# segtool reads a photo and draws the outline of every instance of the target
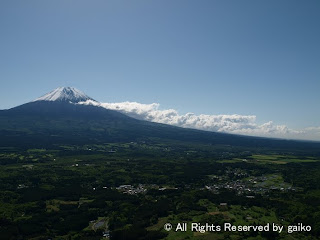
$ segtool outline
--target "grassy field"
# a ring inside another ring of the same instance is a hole
[[[286,156],[280,155],[268,155],[256,154],[246,158],[236,158],[221,160],[217,161],[220,163],[231,163],[244,162],[256,164],[277,164],[298,163],[309,163],[316,162],[320,161],[320,159],[319,158],[311,157],[300,157],[289,155],[284,155]]]
[[[228,235],[229,239],[241,239],[238,234],[223,231],[223,222],[232,223],[232,225],[264,225],[268,223],[273,223],[280,224],[280,221],[277,219],[275,211],[271,209],[266,209],[258,206],[248,207],[247,208],[239,205],[231,205],[222,209],[218,206],[207,199],[202,199],[197,203],[207,208],[207,212],[193,211],[188,213],[188,219],[184,219],[184,214],[171,215],[168,217],[160,218],[156,224],[147,228],[148,231],[164,230],[164,225],[169,222],[173,227],[171,231],[167,231],[168,235],[165,239],[171,240],[176,239],[224,239]],[[191,231],[191,223],[212,224],[216,226],[221,225],[221,231],[213,232],[208,232],[200,233],[202,232]],[[187,231],[174,231],[178,223],[187,223]],[[254,239],[260,239],[258,234]],[[281,222],[282,225],[287,223]]]

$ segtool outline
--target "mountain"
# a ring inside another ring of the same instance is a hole
[[[86,94],[79,90],[75,88],[71,87],[59,87],[48,93],[34,100],[35,101],[48,101],[65,102],[69,102],[74,103],[83,102],[89,100],[95,101],[95,100],[88,96]]]
[[[182,128],[168,125],[150,122],[135,119],[116,111],[93,105],[77,104],[89,100],[99,103],[98,102],[77,89],[70,87],[60,87],[41,97],[31,102],[6,110],[0,110],[0,146],[4,147],[17,146],[25,148],[36,147],[42,147],[49,148],[61,144],[88,144],[112,142],[144,141],[175,142],[193,144],[221,145],[233,147],[263,148],[288,149],[292,151],[310,149],[320,149],[320,143],[310,142],[293,141],[244,136]]]

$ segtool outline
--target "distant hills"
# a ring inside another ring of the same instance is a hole
[[[0,110],[0,146],[5,147],[16,146],[28,148],[29,147],[48,147],[59,144],[87,144],[113,142],[142,141],[176,141],[182,143],[191,143],[217,145],[235,146],[251,148],[270,148],[292,150],[292,151],[303,150],[320,151],[320,143],[303,141],[284,140],[245,136],[189,129],[162,124],[144,121],[135,119],[116,111],[103,108],[98,106],[77,104],[89,100],[98,102],[77,89],[70,87],[60,87],[45,95],[31,102],[6,110]]]

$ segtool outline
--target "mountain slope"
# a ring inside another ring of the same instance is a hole
[[[124,142],[142,140],[147,141],[157,139],[157,141],[177,141],[183,143],[195,143],[219,145],[239,146],[243,147],[256,148],[266,147],[297,150],[298,149],[320,149],[320,143],[301,142],[234,135],[230,134],[201,131],[199,130],[181,128],[168,125],[138,120],[127,116],[114,110],[110,110],[97,106],[76,104],[76,102],[89,97],[85,95],[80,97],[75,96],[72,89],[72,93],[66,94],[62,89],[60,97],[58,96],[54,101],[52,96],[57,96],[56,92],[45,98],[47,100],[38,100],[7,110],[0,111],[0,146],[21,146],[27,148],[31,146],[43,146],[47,147],[57,144],[87,144],[111,142]]]

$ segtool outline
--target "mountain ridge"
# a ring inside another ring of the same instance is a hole
[[[51,144],[84,144],[97,142],[101,143],[106,142],[126,142],[131,141],[157,139],[161,142],[166,141],[178,141],[182,143],[196,143],[218,145],[227,145],[231,147],[242,146],[253,148],[269,147],[280,148],[288,148],[293,150],[307,148],[320,149],[320,143],[301,142],[293,140],[284,140],[256,137],[214,132],[209,132],[200,130],[183,128],[174,126],[135,119],[117,111],[103,108],[98,106],[78,104],[61,98],[64,100],[50,98],[50,100],[43,99],[26,103],[10,109],[0,111],[0,146],[8,146],[16,144],[28,147],[31,145]]]

